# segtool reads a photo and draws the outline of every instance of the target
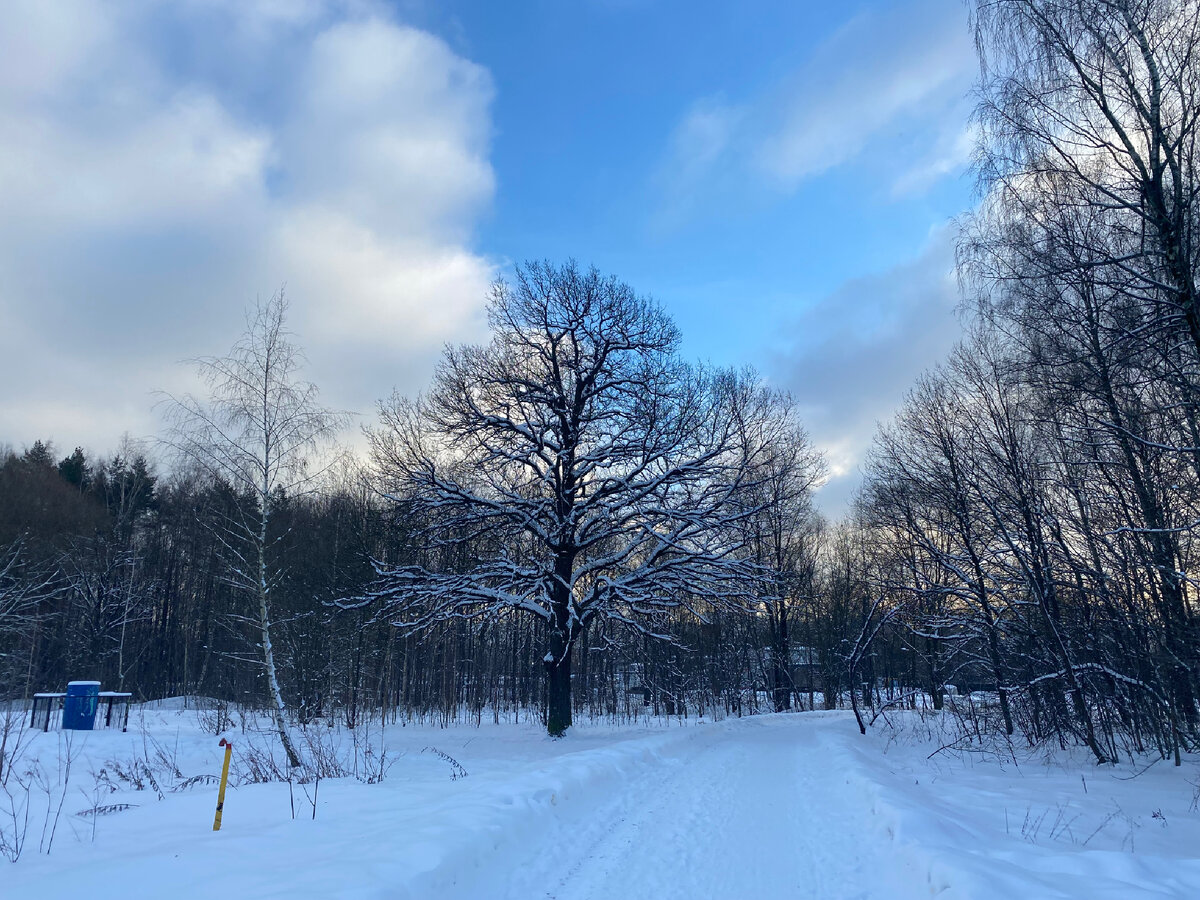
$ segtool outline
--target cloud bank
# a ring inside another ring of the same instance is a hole
[[[850,281],[793,320],[770,359],[768,371],[774,382],[794,393],[815,444],[827,454],[831,478],[818,494],[818,503],[829,516],[844,513],[861,481],[861,466],[878,424],[892,416],[919,375],[947,355],[963,331],[957,313],[959,294],[955,272],[953,229],[947,226],[933,233],[920,256],[884,272]]]
[[[106,3],[89,0],[19,0],[7,6],[0,46],[0,204],[7,212],[0,225],[0,377],[10,387],[0,397],[0,443],[27,444],[40,437],[107,451],[125,430],[146,435],[156,429],[151,391],[188,387],[192,373],[179,359],[223,352],[241,332],[246,304],[287,284],[293,327],[309,354],[309,372],[329,404],[366,413],[394,387],[419,389],[444,342],[478,337],[483,331],[482,306],[495,266],[471,247],[475,225],[490,209],[495,183],[490,161],[492,82],[488,71],[458,55],[439,38],[396,21],[383,6],[360,2],[237,3],[230,0]]]

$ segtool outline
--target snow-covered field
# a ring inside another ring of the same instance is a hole
[[[129,732],[79,733],[69,748],[61,734],[33,734],[22,765],[40,762],[46,787],[31,795],[25,850],[17,863],[0,862],[0,898],[353,898],[493,900],[860,898],[1200,898],[1200,814],[1196,810],[1197,762],[1097,768],[1074,754],[999,757],[934,751],[946,741],[934,722],[901,716],[896,728],[859,736],[848,713],[806,713],[710,722],[655,722],[632,727],[582,723],[559,742],[544,737],[537,723],[390,727],[359,740],[360,776],[386,746],[387,778],[374,785],[351,777],[320,781],[313,819],[312,786],[243,783],[229,789],[221,832],[211,832],[216,784],[221,755],[217,738],[200,727],[195,711],[168,706],[135,711]],[[244,751],[268,739],[234,729],[235,775],[243,780],[253,766]],[[323,745],[352,760],[354,747],[339,728],[321,736]],[[59,803],[62,810],[48,855],[43,850]],[[95,807],[119,807],[104,816],[85,813]],[[69,782],[62,779],[65,756],[72,756]],[[13,826],[0,807],[0,828]]]

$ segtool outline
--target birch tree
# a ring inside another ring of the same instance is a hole
[[[1061,237],[1058,226],[1072,218],[1027,216],[1046,194],[1067,199],[1081,217],[1102,216],[1106,227],[1089,249],[1105,277],[1126,281],[1127,289],[1155,307],[1157,316],[1179,330],[1200,358],[1200,294],[1196,276],[1200,204],[1197,132],[1200,110],[1200,6],[1191,0],[976,0],[974,20],[983,69],[979,108],[981,173],[1002,219],[1033,218],[1041,247]],[[1033,269],[1010,272],[1017,278],[1040,274]]]
[[[301,765],[301,757],[289,732],[288,713],[279,681],[272,610],[273,593],[285,574],[278,560],[279,535],[273,523],[273,510],[286,498],[308,492],[322,469],[314,464],[344,422],[344,416],[320,405],[316,386],[300,378],[303,355],[285,324],[287,305],[282,290],[249,313],[246,332],[226,356],[197,359],[197,370],[210,391],[206,400],[190,396],[169,399],[168,413],[174,429],[168,443],[218,481],[226,484],[244,500],[218,518],[213,530],[224,552],[229,582],[252,598],[256,614],[249,620],[258,635],[259,660],[265,677],[273,721],[291,767]]]

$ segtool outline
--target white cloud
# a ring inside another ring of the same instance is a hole
[[[0,441],[20,445],[41,436],[106,451],[126,429],[142,435],[156,429],[149,392],[188,383],[185,357],[222,352],[238,336],[245,304],[287,282],[295,327],[313,364],[309,373],[333,404],[366,412],[395,386],[412,391],[423,385],[443,342],[480,336],[481,308],[495,267],[470,247],[474,225],[492,200],[494,177],[489,160],[493,87],[487,71],[458,55],[436,36],[397,23],[369,2],[242,3],[225,0],[107,4],[58,0],[11,5],[0,37],[0,206],[10,211],[0,225],[0,377],[10,387],[0,405]]]
[[[4,9],[5,28],[0,29],[0,100],[5,106],[54,97],[71,81],[86,76],[86,61],[95,57],[99,49],[108,46],[115,38],[113,17],[93,0],[59,0],[49,3],[44,0],[9,0]]]
[[[655,179],[663,200],[655,219],[655,226],[661,229],[669,229],[685,221],[694,214],[702,187],[709,193],[719,193],[725,183],[730,163],[739,153],[740,131],[744,125],[747,109],[730,104],[722,97],[701,98],[693,103],[672,132],[664,158],[658,169]]]
[[[471,251],[456,244],[388,238],[350,218],[319,207],[297,212],[274,236],[270,254],[289,272],[287,292],[293,303],[293,325],[306,339],[309,359],[325,374],[322,384],[335,388],[339,406],[369,415],[376,402],[397,386],[409,393],[424,387],[445,343],[483,337],[486,327],[481,305],[495,270]]]
[[[922,121],[962,96],[976,64],[962,14],[952,15],[946,2],[911,4],[882,14],[865,14],[854,19],[823,44],[806,66],[779,94],[779,124],[762,140],[756,161],[769,176],[789,187],[855,158],[884,129],[902,119]]]
[[[979,136],[979,129],[973,121],[956,130],[950,130],[942,134],[930,152],[898,177],[892,186],[891,193],[894,198],[923,191],[942,178],[963,172],[971,162]]]
[[[310,64],[299,90],[302,100],[289,132],[285,169],[292,190],[308,198],[334,205],[381,232],[425,235],[431,231],[458,240],[464,223],[470,223],[491,197],[495,181],[486,155],[490,136],[488,110],[492,97],[491,79],[486,70],[455,55],[441,40],[423,32],[376,20],[341,22],[319,35],[313,43]]]
[[[851,280],[799,316],[784,330],[768,367],[773,381],[794,393],[815,443],[828,455],[832,477],[818,494],[818,504],[830,515],[842,514],[861,479],[860,467],[878,424],[892,415],[917,377],[947,354],[962,333],[956,312],[960,296],[954,271],[953,232],[949,227],[936,230],[919,256],[884,272]]]
[[[212,95],[182,91],[162,103],[139,103],[137,110],[116,125],[43,115],[0,115],[0,194],[6,207],[24,210],[22,227],[117,229],[137,225],[159,225],[225,213],[230,205],[262,201],[263,176],[270,154],[270,137],[262,130],[236,122]]]
[[[745,193],[747,186],[778,191],[792,191],[804,181],[861,158],[874,149],[883,154],[871,167],[879,170],[924,168],[908,176],[902,189],[910,191],[925,187],[939,176],[957,171],[967,157],[912,141],[912,133],[942,134],[952,123],[957,135],[966,114],[966,95],[977,67],[964,12],[957,0],[918,0],[887,10],[858,15],[821,44],[799,69],[763,93],[733,101],[709,98],[696,102],[683,114],[668,143],[658,179],[664,195],[665,219],[672,220],[683,205],[695,206],[701,193],[728,199]]]
[[[336,12],[347,13],[355,8],[348,2],[336,3],[329,0],[241,0],[176,0],[177,3],[186,3],[196,10],[224,16],[232,28],[255,40],[267,39],[272,30],[309,26]],[[369,10],[369,6],[359,3],[360,10]]]

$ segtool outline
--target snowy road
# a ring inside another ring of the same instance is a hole
[[[918,891],[916,871],[894,856],[893,846],[871,822],[871,799],[835,771],[826,771],[819,765],[831,757],[817,720],[791,717],[705,726],[638,775],[618,784],[599,803],[593,796],[565,802],[557,823],[548,822],[545,836],[516,859],[508,855],[497,869],[506,873],[504,881],[458,884],[455,896],[503,900],[638,900],[642,898],[709,898],[715,900],[786,898],[828,899],[929,897],[928,885]]]
[[[412,724],[388,727],[388,758],[396,761],[384,783],[365,784],[350,778],[322,781],[316,818],[303,787],[293,796],[287,785],[242,783],[230,789],[220,833],[211,832],[214,796],[210,777],[222,756],[215,737],[199,727],[194,710],[154,710],[129,733],[99,731],[79,738],[71,782],[58,781],[65,741],[55,733],[32,735],[31,752],[63,812],[59,821],[43,803],[30,816],[29,845],[18,864],[0,863],[0,898],[170,900],[849,900],[1187,900],[1200,897],[1200,817],[1193,805],[1200,756],[1178,769],[1138,761],[1103,770],[1068,753],[1054,759],[935,754],[947,742],[937,720],[897,717],[899,730],[859,735],[849,714],[820,712],[711,722],[656,721],[629,727],[585,722],[560,742],[548,739],[535,722],[445,728]],[[160,748],[181,768],[178,777],[158,767],[164,790],[124,788],[100,794],[93,773],[156,764],[146,748]],[[79,813],[98,799],[117,810],[98,819]],[[57,826],[52,856],[37,845]],[[451,779],[450,756],[470,775]],[[249,732],[233,735],[240,747],[257,738]]]

